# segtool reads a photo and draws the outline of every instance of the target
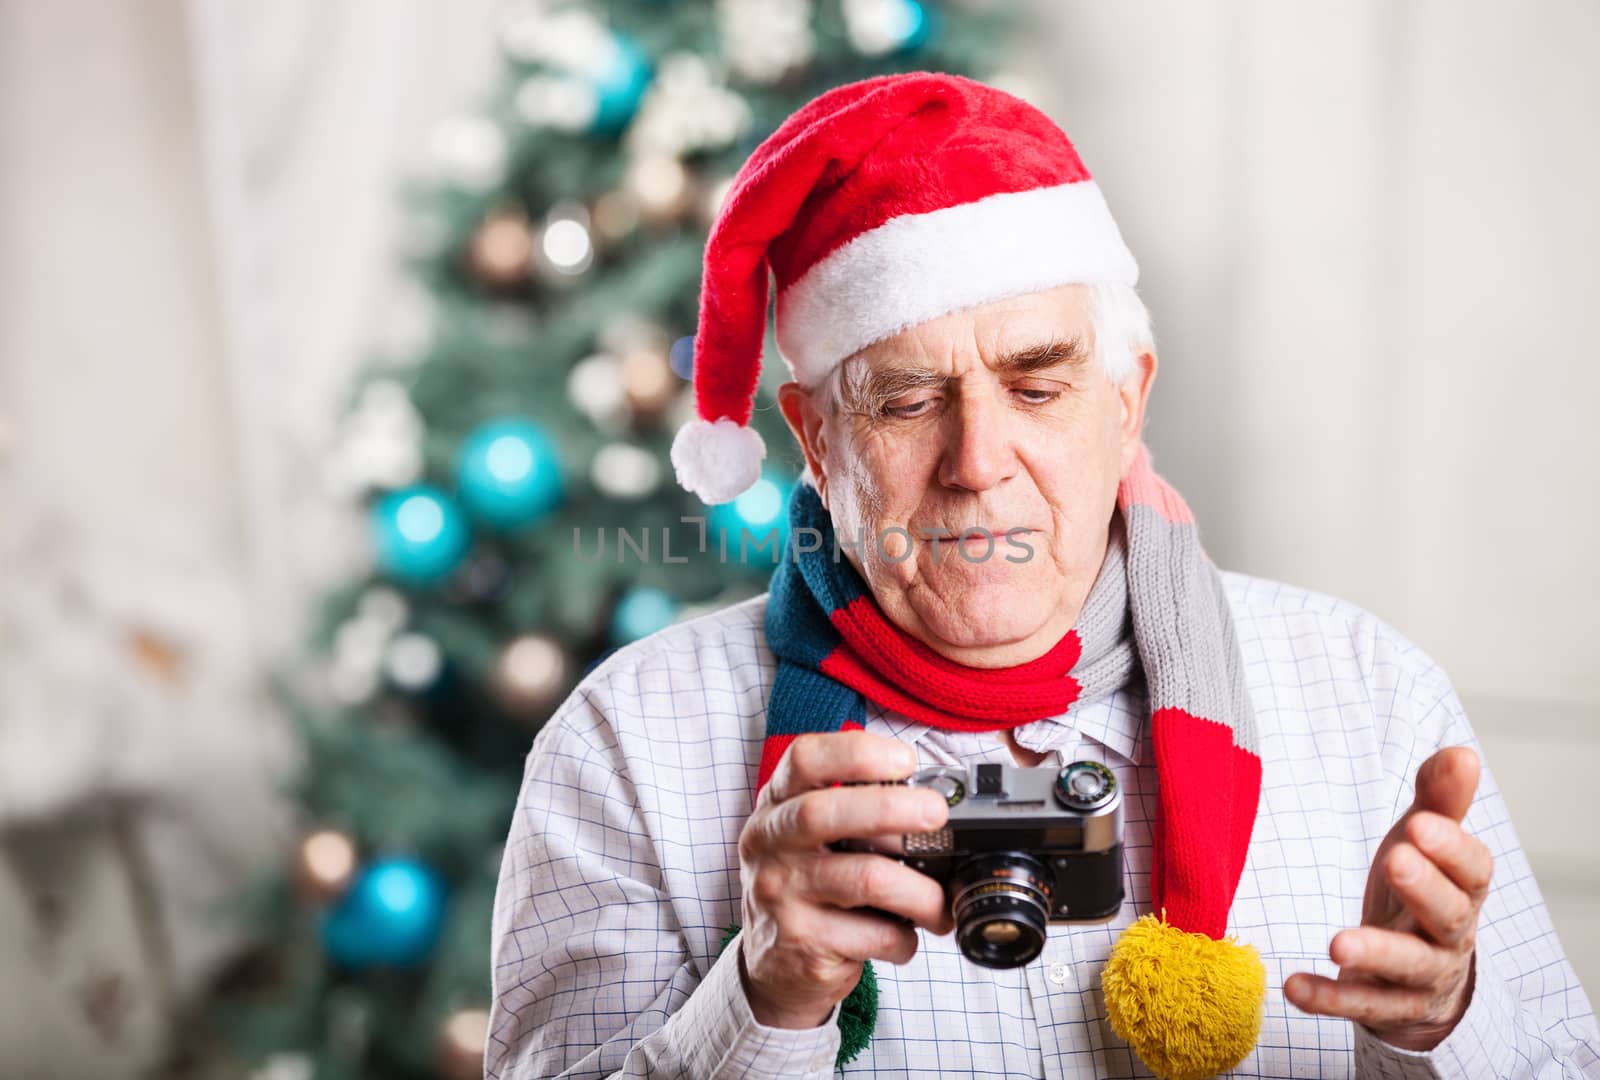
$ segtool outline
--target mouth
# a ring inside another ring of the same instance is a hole
[[[998,529],[988,529],[977,526],[970,526],[963,530],[948,529],[941,533],[929,536],[926,542],[943,550],[954,550],[969,558],[981,558],[986,555],[997,555],[1008,550],[1013,542],[1024,541],[1040,531],[1029,527],[1013,527]]]

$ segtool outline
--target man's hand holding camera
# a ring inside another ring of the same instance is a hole
[[[1394,1046],[1420,1051],[1435,1048],[1458,1023],[1472,996],[1476,926],[1492,875],[1492,857],[1487,847],[1460,826],[1471,803],[1479,778],[1479,762],[1470,748],[1448,747],[1432,755],[1418,770],[1414,803],[1384,838],[1374,859],[1364,899],[1361,927],[1343,930],[1332,939],[1330,957],[1341,966],[1338,980],[1297,972],[1284,983],[1285,998],[1304,1011],[1348,1018],[1360,1023]]]
[[[954,929],[942,886],[931,878],[881,854],[831,852],[829,844],[852,837],[921,832],[943,828],[949,813],[947,802],[932,790],[870,782],[902,780],[916,770],[915,750],[899,741],[859,731],[805,735],[793,742],[760,795],[739,839],[742,892],[741,970],[752,1012],[760,1023],[778,1028],[817,1027],[854,987],[868,958],[904,964],[917,952],[916,926],[944,935]],[[874,908],[910,919],[910,925],[851,908]]]

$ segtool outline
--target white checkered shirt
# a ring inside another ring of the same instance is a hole
[[[764,596],[679,624],[618,651],[588,675],[534,741],[502,865],[493,923],[493,1002],[485,1072],[491,1078],[570,1076],[821,1077],[832,1075],[839,1037],[835,1023],[804,1030],[773,1029],[755,1022],[741,988],[734,947],[718,957],[723,930],[739,916],[738,834],[751,809],[775,659],[763,641]],[[1260,949],[1268,978],[1259,1044],[1230,1077],[1564,1077],[1600,1075],[1600,1043],[1591,1006],[1562,950],[1492,774],[1486,766],[1464,825],[1493,850],[1495,878],[1479,919],[1474,997],[1456,1030],[1428,1054],[1396,1050],[1349,1021],[1306,1015],[1285,1002],[1281,984],[1294,971],[1337,974],[1327,950],[1336,931],[1360,923],[1363,894],[1375,848],[1409,803],[1418,766],[1439,746],[1478,743],[1447,676],[1427,655],[1378,618],[1341,600],[1258,578],[1223,573],[1257,719],[1264,776],[1259,811],[1227,931]],[[1155,778],[1143,685],[1138,680],[1121,692],[1016,730],[1018,741],[1058,765],[1082,756],[1105,760],[1124,784],[1126,902],[1108,924],[1052,924],[1044,953],[1022,969],[993,970],[966,962],[949,937],[921,934],[919,953],[905,966],[876,963],[881,999],[874,1038],[845,1072],[884,1076],[1124,1078],[1151,1075],[1109,1028],[1099,984],[1102,966],[1120,930],[1150,908],[1149,874]],[[922,763],[1012,761],[996,735],[941,732],[868,704],[866,728],[917,744]]]

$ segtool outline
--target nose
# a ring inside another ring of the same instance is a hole
[[[954,408],[947,408],[945,416],[945,445],[939,475],[941,483],[948,487],[965,489],[976,492],[988,490],[1015,474],[1018,466],[1010,423],[1012,418],[1001,403],[988,393],[960,394]]]

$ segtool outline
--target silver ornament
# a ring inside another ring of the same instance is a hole
[[[596,489],[608,497],[625,500],[643,498],[658,490],[662,477],[662,466],[657,456],[635,445],[617,442],[606,444],[595,455],[591,464],[590,477]]]

